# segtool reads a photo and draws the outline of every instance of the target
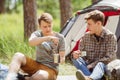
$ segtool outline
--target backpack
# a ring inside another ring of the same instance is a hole
[[[109,63],[108,62],[107,68],[107,72],[106,72],[109,79],[110,80],[120,80],[120,59],[116,59],[114,60]]]

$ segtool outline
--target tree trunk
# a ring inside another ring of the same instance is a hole
[[[5,12],[5,0],[0,0],[0,14]]]
[[[37,20],[36,11],[36,0],[23,0],[24,16],[24,39],[28,39],[30,36],[32,32],[36,30],[36,23],[37,25],[36,18]]]
[[[63,28],[66,22],[72,15],[71,1],[72,0],[59,0],[60,4],[60,8],[61,20],[61,28]]]

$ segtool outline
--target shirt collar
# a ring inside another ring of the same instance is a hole
[[[103,27],[100,37],[103,38],[104,38],[104,36],[106,33],[105,28]]]
[[[104,39],[104,35],[106,34],[105,28],[103,27],[102,31],[99,37],[102,39]],[[92,36],[95,38],[95,36],[93,34]]]

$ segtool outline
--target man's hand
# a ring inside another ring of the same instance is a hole
[[[76,59],[80,57],[80,50],[76,50],[78,51],[75,51],[71,54],[73,54],[73,58]]]
[[[59,38],[58,37],[50,36],[49,37],[50,42],[51,41],[56,45],[58,45],[59,41]]]

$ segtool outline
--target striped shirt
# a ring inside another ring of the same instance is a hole
[[[94,63],[93,64],[100,61],[106,64],[112,60],[116,58],[117,44],[117,40],[115,35],[107,29],[105,28],[103,28],[103,29],[100,36],[99,35],[99,40],[97,39],[96,38],[93,34],[91,34],[88,32],[81,38],[79,47],[80,51],[86,51],[87,54],[84,58],[88,64]]]

